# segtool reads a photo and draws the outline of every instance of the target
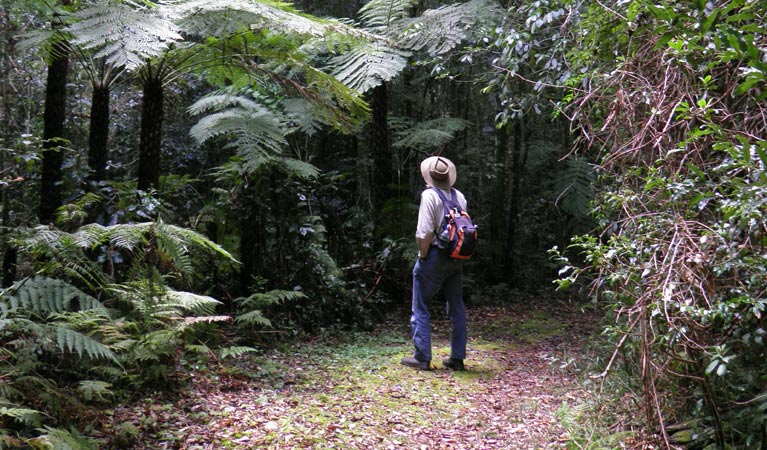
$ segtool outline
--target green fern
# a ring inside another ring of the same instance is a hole
[[[349,52],[335,58],[330,62],[333,75],[340,81],[351,88],[359,92],[365,92],[374,87],[395,77],[407,66],[408,51],[397,49],[379,42],[371,42],[355,47]]]
[[[299,291],[277,290],[272,290],[264,293],[255,293],[247,297],[235,299],[235,302],[238,306],[238,310],[243,311],[235,317],[235,322],[245,325],[270,327],[271,323],[267,318],[263,316],[261,309],[269,306],[306,298],[305,294]]]
[[[445,117],[419,123],[412,127],[407,129],[395,132],[395,141],[391,144],[394,148],[417,149],[427,150],[440,148],[454,139],[456,133],[461,132],[469,126],[470,122],[460,119]]]
[[[585,158],[581,158],[570,156],[563,161],[566,167],[556,184],[558,193],[556,203],[565,212],[577,218],[584,218],[590,213],[591,201],[594,196],[593,184],[596,179],[596,175],[593,165],[588,162]]]
[[[98,440],[83,435],[74,429],[67,430],[56,428],[46,426],[37,430],[42,434],[38,438],[28,441],[33,448],[43,450],[48,450],[52,449],[59,450],[99,450],[100,444]]]
[[[411,11],[419,4],[418,0],[371,0],[362,7],[359,11],[359,15],[362,20],[365,27],[377,32],[385,32],[392,24],[407,18],[411,16]]]
[[[236,358],[244,354],[249,353],[258,352],[258,349],[253,347],[243,346],[230,346],[232,347],[227,347],[220,350],[219,357],[222,361],[227,358],[232,357]]]
[[[55,343],[60,350],[77,353],[80,358],[85,354],[94,359],[101,358],[110,360],[119,365],[117,358],[113,352],[108,347],[94,339],[68,327],[53,324],[51,327],[55,334]]]
[[[76,21],[66,29],[73,35],[72,43],[86,50],[93,50],[95,58],[103,58],[108,64],[133,70],[143,65],[146,60],[160,55],[168,49],[170,44],[183,40],[180,29],[170,21],[163,18],[152,9],[135,7],[125,3],[105,2],[78,11],[74,16]]]
[[[78,310],[96,310],[106,316],[107,310],[98,300],[65,281],[41,276],[32,277],[15,283],[12,287],[0,291],[0,310],[4,315],[20,310],[26,310],[42,315],[47,315],[53,313],[58,313],[71,310],[76,305]]]
[[[77,389],[83,396],[86,400],[91,401],[95,399],[102,400],[114,393],[111,391],[112,384],[101,380],[82,380],[77,384]]]
[[[25,425],[34,426],[39,426],[42,422],[42,415],[39,411],[32,409],[15,406],[0,406],[0,417],[6,417]],[[8,403],[4,402],[0,401],[0,403]]]

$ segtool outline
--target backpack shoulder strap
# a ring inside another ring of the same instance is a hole
[[[448,199],[440,189],[435,187],[431,187],[437,193],[439,197],[442,201],[445,209],[445,213],[448,214],[450,210],[455,209],[461,210],[460,206],[452,199],[458,199],[454,188],[451,188],[451,199]]]

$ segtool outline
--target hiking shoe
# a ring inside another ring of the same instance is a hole
[[[421,361],[413,357],[406,357],[401,360],[401,364],[406,366],[415,368],[419,370],[430,370],[430,361]]]
[[[462,359],[448,358],[443,360],[443,366],[449,369],[459,371],[464,371],[465,369],[464,363]]]

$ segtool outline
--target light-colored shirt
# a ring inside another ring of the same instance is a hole
[[[437,193],[432,188],[427,188],[422,192],[421,196],[416,233],[416,238],[422,239],[427,237],[429,233],[433,233],[433,241],[439,233],[438,229],[445,214],[445,209],[442,201]],[[462,210],[468,212],[467,207],[467,202],[463,194],[455,189],[458,204]],[[451,190],[441,190],[447,199],[451,199]],[[455,203],[456,199],[452,199]]]

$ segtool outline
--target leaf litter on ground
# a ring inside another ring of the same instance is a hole
[[[372,332],[340,334],[292,343],[262,355],[242,355],[238,360],[236,370],[213,365],[199,372],[189,372],[184,388],[172,405],[129,405],[115,410],[114,423],[131,423],[136,431],[132,444],[135,449],[536,449],[564,448],[568,434],[555,416],[560,407],[578,405],[589,394],[579,383],[571,363],[582,352],[597,323],[594,313],[583,309],[581,304],[554,298],[527,299],[502,306],[478,306],[468,308],[470,335],[465,372],[453,372],[441,367],[441,359],[448,356],[450,325],[443,313],[433,313],[433,371],[417,371],[399,364],[400,359],[412,352],[407,311],[400,312]]]

